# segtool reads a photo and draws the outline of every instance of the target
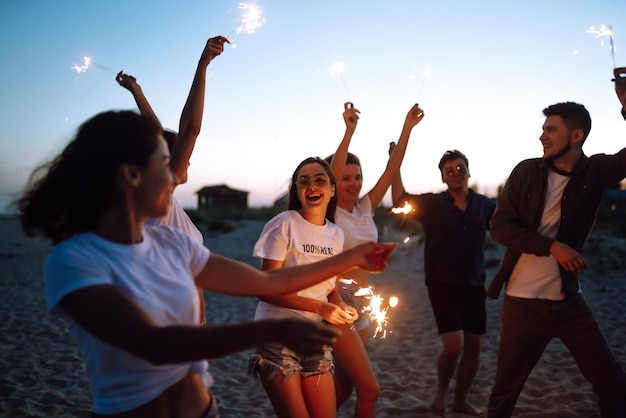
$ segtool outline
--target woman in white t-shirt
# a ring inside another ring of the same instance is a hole
[[[201,129],[204,106],[204,101],[206,82],[206,70],[211,61],[223,52],[225,43],[231,43],[226,37],[219,36],[208,39],[197,65],[192,84],[180,118],[178,133],[163,128],[163,137],[167,141],[170,153],[170,166],[174,174],[179,180],[177,185],[186,183],[188,179],[188,170],[190,158]],[[201,232],[192,221],[173,195],[170,209],[166,215],[160,218],[150,220],[149,224],[172,226],[182,230],[198,243],[203,245],[203,237]],[[136,78],[121,71],[116,76],[117,83],[131,92],[141,114],[151,118],[160,124],[159,119],[152,108]],[[203,291],[198,286],[197,290],[200,304],[200,312],[199,316],[201,323],[205,322],[205,308]]]
[[[144,224],[147,220],[164,216],[169,210],[172,192],[177,181],[170,168],[169,153],[160,125],[150,118],[128,111],[100,113],[82,124],[75,137],[53,161],[35,170],[25,194],[16,202],[23,230],[30,236],[43,235],[56,245],[46,260],[45,273],[48,309],[65,320],[82,353],[93,397],[94,416],[131,417],[218,417],[217,405],[208,389],[212,382],[204,360],[276,341],[308,354],[318,353],[337,336],[335,331],[319,324],[287,318],[222,326],[202,326],[198,325],[199,305],[195,287],[229,295],[266,297],[293,292],[313,285],[356,265],[373,270],[382,270],[395,246],[372,243],[313,264],[264,272],[245,264],[213,253],[176,228]]]
[[[343,116],[346,126],[346,132],[335,153],[327,158],[337,179],[337,208],[335,222],[343,230],[345,238],[344,249],[348,249],[365,242],[378,241],[378,230],[373,218],[374,210],[378,207],[391,184],[395,174],[399,171],[408,143],[412,128],[422,120],[424,113],[416,103],[407,113],[397,146],[390,156],[385,170],[371,190],[363,196],[360,195],[363,182],[362,169],[358,157],[347,151],[355,130],[360,112],[348,101],[344,106]],[[338,408],[351,394],[356,387],[357,397],[355,416],[362,418],[375,417],[375,407],[379,392],[378,384],[366,352],[366,348],[370,330],[370,322],[367,315],[361,315],[352,327],[342,327],[342,334],[333,346],[336,362],[335,383]],[[346,303],[360,310],[360,301],[353,295],[358,289],[369,287],[368,272],[358,269],[354,269],[339,277],[339,287],[341,296]]]
[[[288,200],[288,209],[271,219],[264,227],[254,249],[254,256],[262,259],[262,270],[267,271],[298,265],[309,264],[322,259],[327,259],[342,252],[344,240],[342,230],[333,223],[336,204],[335,189],[335,179],[327,162],[317,157],[310,157],[301,162],[292,176]],[[336,415],[334,382],[331,371],[333,366],[330,347],[323,353],[311,355],[290,349],[279,343],[261,345],[249,361],[250,374],[259,377],[278,417],[293,417],[330,418]],[[332,278],[291,295],[261,298],[255,314],[255,320],[274,318],[303,318],[318,324],[323,322],[329,325],[343,325],[352,323],[357,316],[357,311],[343,302],[337,291],[336,278]]]

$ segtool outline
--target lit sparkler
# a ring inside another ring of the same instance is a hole
[[[239,34],[243,32],[248,34],[252,34],[264,24],[265,20],[262,16],[262,12],[259,6],[243,3],[239,3],[238,8],[239,9],[244,11],[239,24],[227,37],[229,37],[234,33]]]
[[[391,208],[391,213],[394,214],[408,214],[412,212],[413,210],[412,206],[407,202],[405,200],[405,203],[403,207],[395,207]]]
[[[612,26],[606,26],[603,24],[597,29],[593,26],[587,29],[587,33],[594,34],[596,39],[601,38],[608,37],[610,44],[609,50],[610,49],[612,55],[613,67],[616,68],[615,61],[615,55],[614,36]],[[604,46],[604,39],[601,40],[601,45]]]
[[[110,73],[115,74],[116,74],[114,71],[94,61],[89,57],[85,56],[84,58],[83,56],[83,64],[81,65],[75,64],[77,63],[72,62],[73,66],[69,68],[73,70],[74,70],[78,73],[82,73],[86,72],[89,68],[90,64],[98,67]]]
[[[375,326],[373,337],[376,338],[379,333],[382,333],[380,338],[383,339],[387,336],[387,331],[386,327],[388,323],[388,319],[387,312],[390,307],[395,307],[398,302],[398,298],[394,296],[391,297],[386,307],[384,307],[385,299],[378,294],[374,293],[372,286],[360,288],[355,292],[354,296],[359,297],[369,300],[369,303],[362,308],[361,313],[366,315],[374,322]]]
[[[327,68],[327,71],[329,71],[332,77],[334,75],[339,75],[340,78],[342,82],[344,89],[349,101],[350,101],[350,95],[347,88],[343,75],[345,65],[342,61],[337,61]]]
[[[73,66],[69,68],[73,70],[74,70],[78,73],[82,73],[87,71],[91,62],[90,58],[85,56],[84,58],[83,56],[83,64],[81,65],[75,64],[77,63],[72,62]]]

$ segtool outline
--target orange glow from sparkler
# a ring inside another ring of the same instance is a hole
[[[363,297],[369,300],[369,304],[365,305],[362,309],[362,313],[368,316],[373,322],[375,326],[373,337],[375,338],[381,333],[380,339],[385,339],[387,332],[386,328],[388,321],[387,312],[390,307],[395,307],[398,302],[398,298],[394,296],[390,298],[387,307],[383,307],[385,299],[378,294],[374,293],[372,286],[360,288],[353,294],[357,297]]]
[[[265,19],[261,15],[262,13],[260,8],[256,5],[251,5],[244,3],[239,3],[238,8],[245,11],[242,16],[241,23],[234,31],[238,34],[244,32],[250,34],[252,34],[265,23]]]
[[[391,213],[394,214],[408,214],[412,212],[413,210],[412,206],[407,202],[405,200],[405,203],[403,207],[395,207],[391,209]]]

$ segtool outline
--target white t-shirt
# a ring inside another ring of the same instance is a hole
[[[253,254],[256,258],[284,261],[283,267],[307,264],[338,254],[343,250],[344,234],[338,226],[327,220],[323,226],[313,224],[304,219],[297,211],[289,210],[279,214],[266,223],[257,242],[254,247]],[[255,314],[255,320],[271,318],[302,317],[321,322],[322,317],[316,313],[287,308],[260,301]],[[334,289],[336,277],[333,277],[296,293],[300,296],[317,300],[326,301],[329,293]]]
[[[335,218],[335,223],[343,230],[345,238],[344,246],[344,250],[350,249],[364,243],[378,240],[378,230],[374,221],[369,194],[367,194],[356,202],[352,212],[340,207],[337,207]]]
[[[79,234],[57,245],[47,258],[45,265],[46,291],[48,310],[66,320],[70,332],[78,343],[85,365],[93,395],[94,411],[100,414],[113,414],[131,410],[153,399],[166,389],[181,379],[191,370],[201,375],[208,388],[214,381],[207,371],[206,361],[161,365],[153,365],[146,360],[106,343],[90,334],[76,323],[58,304],[63,297],[79,289],[99,285],[113,285],[126,293],[133,299],[161,326],[176,325],[199,325],[199,302],[193,278],[203,269],[209,258],[210,250],[192,241],[187,234],[175,228],[145,225],[143,229],[143,240],[140,244],[126,245],[108,241],[91,232]]]
[[[505,289],[505,294],[514,297],[534,299],[563,300],[565,295],[562,289],[562,281],[559,266],[554,256],[538,256],[523,252],[518,260]],[[561,216],[561,202],[564,190],[570,178],[549,169],[548,176],[548,184],[542,218],[536,233],[555,239],[559,229]]]
[[[202,234],[191,220],[177,200],[172,195],[170,209],[167,215],[161,218],[148,220],[147,224],[154,225],[173,226],[185,232],[196,242],[203,244],[203,238]]]

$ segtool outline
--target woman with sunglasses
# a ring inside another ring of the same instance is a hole
[[[288,210],[277,215],[266,224],[254,248],[254,256],[262,259],[262,269],[266,271],[316,262],[342,252],[344,244],[343,231],[333,223],[336,205],[336,185],[335,178],[327,162],[319,157],[310,157],[301,162],[292,175],[288,199]],[[324,352],[310,355],[286,347],[279,342],[258,347],[256,353],[250,358],[249,367],[251,374],[259,377],[278,417],[296,417],[327,418],[336,416],[335,390],[332,372],[333,365],[330,346]],[[255,320],[263,320],[271,318],[301,318],[318,324],[337,325],[351,324],[358,316],[357,310],[343,302],[337,291],[336,276],[292,295],[262,298],[256,310]]]

